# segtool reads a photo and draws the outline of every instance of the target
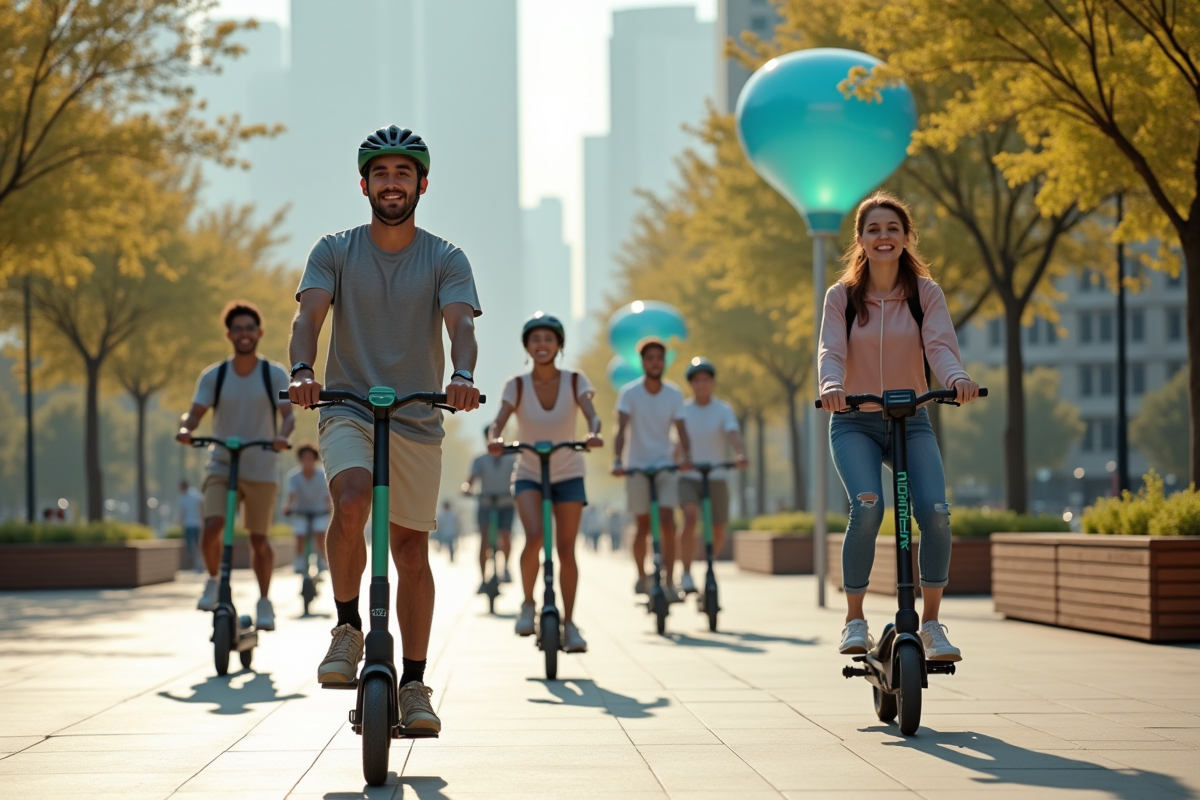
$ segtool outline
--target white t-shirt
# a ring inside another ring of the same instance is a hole
[[[727,461],[727,433],[739,431],[737,419],[732,407],[722,400],[713,397],[707,405],[701,405],[690,399],[684,405],[683,415],[691,447],[692,462],[699,464],[712,464]],[[727,471],[717,468],[709,473],[710,480],[724,479]],[[700,473],[694,470],[682,473],[683,477],[699,479]]]
[[[498,457],[485,453],[474,459],[470,474],[471,479],[480,478],[480,496],[494,498],[496,508],[508,508],[513,506],[513,499],[511,493],[511,483],[516,457],[512,454],[504,454]],[[485,501],[485,508],[489,507]]]
[[[654,395],[645,388],[644,377],[624,385],[618,397],[617,411],[629,415],[625,451],[621,456],[625,467],[633,469],[661,468],[675,463],[670,433],[675,421],[683,419],[683,395],[679,388],[669,381],[663,381],[660,390]]]
[[[315,512],[323,515],[327,514],[331,503],[324,470],[320,467],[315,467],[312,478],[306,479],[301,466],[296,466],[287,474],[287,486],[289,494],[294,495],[293,512]]]
[[[577,440],[577,422],[581,417],[577,399],[594,396],[594,388],[583,372],[575,373],[578,377],[573,381],[572,372],[564,370],[560,374],[558,394],[553,407],[547,411],[537,397],[530,374],[511,377],[503,390],[502,400],[514,406],[518,427],[517,437],[520,442],[532,443],[543,441],[557,443]],[[554,452],[550,460],[550,474],[551,484],[586,476],[586,469],[583,454],[569,449],[562,449]],[[533,453],[522,451],[518,456],[513,480],[530,480],[541,483],[540,457]],[[517,381],[522,383],[520,403],[517,402]],[[571,397],[573,382],[577,388],[577,397]]]
[[[202,494],[193,487],[189,487],[187,491],[180,494],[178,501],[178,506],[182,528],[202,528],[202,516],[201,512],[202,502]]]

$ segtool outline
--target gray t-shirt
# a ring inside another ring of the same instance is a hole
[[[221,390],[220,401],[214,413],[212,437],[222,439],[237,435],[244,440],[272,440],[276,434],[276,425],[282,422],[278,417],[273,418],[275,407],[285,405],[289,401],[277,399],[279,391],[287,391],[289,384],[288,375],[282,366],[270,361],[271,397],[276,398],[273,406],[268,396],[261,373],[261,361],[248,376],[239,376],[230,360]],[[239,480],[266,482],[277,482],[277,452],[256,447],[242,451],[239,463]],[[204,369],[197,383],[193,403],[212,408],[214,403],[218,369],[221,361]],[[211,446],[207,469],[211,474],[229,475],[229,452],[221,447]]]
[[[481,311],[469,260],[460,248],[418,227],[415,240],[400,252],[386,253],[372,241],[367,224],[320,238],[311,250],[296,296],[309,289],[321,289],[333,295],[332,332],[325,373],[325,387],[352,390],[364,395],[374,386],[391,387],[400,396],[413,392],[439,391],[444,387],[445,363],[442,335],[442,308],[453,303],[469,303],[478,317]],[[438,444],[444,436],[440,410],[414,403],[392,416],[392,430],[417,443]],[[371,412],[354,403],[322,408],[321,421],[338,416],[353,416],[371,424]]]
[[[498,457],[485,453],[475,459],[472,466],[470,476],[480,480],[480,494],[497,496],[496,507],[506,508],[513,505],[511,490],[516,455],[507,453]]]
[[[294,495],[294,501],[292,505],[292,512],[316,512],[322,514],[328,513],[330,506],[329,494],[324,471],[321,467],[315,467],[313,477],[306,479],[303,473],[303,468],[298,466],[289,471],[287,478],[287,488],[289,495]]]

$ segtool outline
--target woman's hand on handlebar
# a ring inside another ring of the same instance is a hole
[[[300,370],[296,376],[292,378],[288,391],[289,400],[292,404],[304,407],[311,407],[319,404],[319,393],[323,387],[321,383],[316,380],[314,375],[309,370]]]
[[[821,398],[823,408],[827,411],[834,413],[843,412],[849,409],[846,403],[846,392],[840,388],[834,388],[822,393]]]
[[[973,401],[979,398],[979,384],[969,379],[961,379],[955,382],[953,388],[957,393],[956,403],[965,404]]]
[[[601,436],[598,432],[589,432],[585,442],[587,449],[590,450],[604,447],[603,446],[603,440]]]
[[[191,431],[185,428],[180,428],[175,438],[177,441],[183,444],[188,445],[192,444],[192,438]]]
[[[736,468],[741,469],[747,468],[749,464],[748,458],[746,457],[745,453],[736,453],[735,460]]]
[[[487,447],[489,453],[494,456],[498,456],[503,455],[505,445],[503,437],[497,437],[490,440]]]

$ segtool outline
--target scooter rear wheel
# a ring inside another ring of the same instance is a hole
[[[713,587],[705,591],[704,601],[705,612],[708,618],[709,629],[711,633],[717,631],[717,617],[719,609],[717,588]]]
[[[362,690],[362,739],[363,773],[365,781],[372,786],[381,786],[387,781],[389,754],[391,738],[389,704],[389,688],[384,677],[375,677],[367,680]]]
[[[213,631],[214,665],[218,676],[227,675],[233,635],[232,625],[233,621],[227,614],[221,613],[214,618],[214,627]]]
[[[545,672],[547,680],[557,680],[558,655],[560,644],[560,634],[557,616],[545,615],[541,619],[541,644],[545,657]]]
[[[919,728],[922,708],[922,666],[924,655],[914,643],[903,642],[896,660],[899,671],[899,678],[898,682],[900,690],[897,704],[900,730],[906,736],[915,734]]]
[[[879,720],[883,722],[890,722],[896,718],[897,712],[897,701],[895,695],[883,691],[877,687],[872,686],[874,705],[875,711]]]
[[[243,669],[250,669],[253,657],[253,648],[239,651],[239,659]]]
[[[310,576],[307,575],[303,578],[301,596],[303,601],[304,613],[306,617],[310,615],[310,603],[316,596],[316,589],[314,581]]]
[[[665,595],[660,593],[654,597],[653,601],[654,611],[656,618],[656,630],[659,635],[665,635],[665,625],[669,609],[669,604]]]

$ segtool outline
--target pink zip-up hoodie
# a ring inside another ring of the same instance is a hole
[[[852,332],[847,340],[845,317],[849,293],[840,280],[827,290],[819,349],[819,373],[821,393],[840,387],[848,394],[882,394],[884,390],[913,389],[919,394],[928,391],[923,360],[928,360],[932,372],[944,386],[951,387],[956,380],[970,378],[963,367],[956,334],[942,290],[932,279],[922,278],[918,280],[921,305],[924,313],[923,325],[919,329],[908,306],[903,286],[899,284],[885,297],[866,295],[869,318],[864,326],[861,317],[855,319]],[[879,410],[877,404],[862,405],[864,410]]]

